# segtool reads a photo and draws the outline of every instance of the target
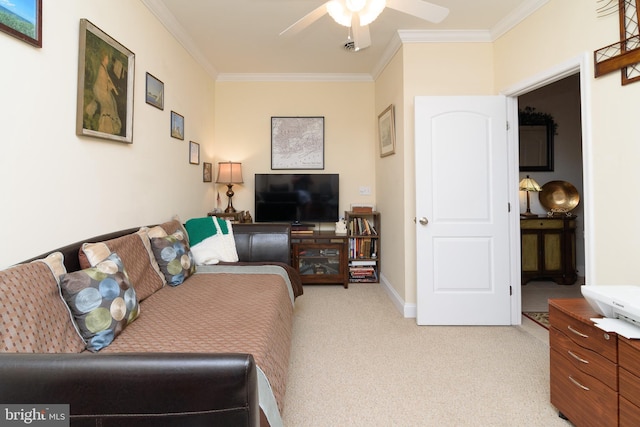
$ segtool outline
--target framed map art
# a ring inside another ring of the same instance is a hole
[[[271,117],[271,169],[324,169],[324,117]]]

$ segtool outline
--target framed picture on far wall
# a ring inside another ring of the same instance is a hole
[[[171,137],[179,139],[184,141],[184,117],[181,115],[171,110]]]
[[[83,136],[90,136],[128,143],[132,143],[133,131],[134,54],[129,50],[86,19],[80,19],[80,30],[76,134]]]
[[[384,110],[378,117],[378,129],[380,148],[380,157],[384,157],[395,153],[395,117],[393,104],[392,104]]]
[[[192,164],[200,164],[200,146],[197,142],[190,141],[189,144],[189,163]]]
[[[212,163],[204,162],[203,163],[203,182],[212,182]]]
[[[12,1],[4,1],[0,2],[0,30],[36,47],[42,47],[42,0],[14,0]]]
[[[155,107],[161,110],[165,109],[164,108],[164,86],[163,82],[159,80],[148,72],[146,74],[146,89],[145,93],[146,103]]]

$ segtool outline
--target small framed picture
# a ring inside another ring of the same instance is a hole
[[[380,156],[384,157],[395,153],[395,123],[394,106],[392,104],[384,110],[378,117],[378,128],[380,147]]]
[[[200,146],[197,142],[190,141],[189,144],[189,163],[192,164],[200,164]]]
[[[42,47],[42,0],[17,0],[13,1],[0,1],[0,30],[36,47]]]
[[[184,141],[184,117],[181,115],[171,110],[171,137],[179,139]]]
[[[203,162],[203,182],[212,182],[212,164],[207,162]]]
[[[163,82],[159,80],[148,72],[146,74],[146,96],[145,94],[146,103],[151,105],[161,110],[165,109],[164,108],[164,86]]]

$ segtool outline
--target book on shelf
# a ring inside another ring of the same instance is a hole
[[[350,236],[351,235],[377,235],[377,231],[372,223],[366,218],[360,217],[350,219],[348,226]]]
[[[314,232],[314,230],[298,229],[291,229],[291,234],[313,234]]]
[[[376,260],[353,260],[349,262],[350,267],[351,266],[374,266],[378,263],[377,262]]]

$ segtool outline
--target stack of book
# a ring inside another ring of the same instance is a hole
[[[349,276],[351,282],[378,282],[376,267],[376,261],[366,260],[353,260],[349,262]]]

